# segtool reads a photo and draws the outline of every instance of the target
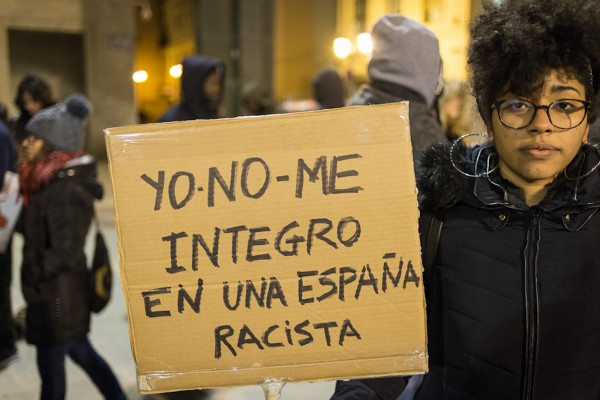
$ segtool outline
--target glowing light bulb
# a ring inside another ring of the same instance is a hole
[[[336,38],[333,43],[334,51],[335,55],[340,58],[344,58],[348,56],[351,52],[351,42],[349,39],[345,38]]]
[[[372,46],[371,35],[368,33],[362,33],[358,35],[357,40],[357,44],[358,50],[362,53],[367,54],[371,52],[372,50]]]
[[[139,70],[135,72],[134,73],[132,77],[133,81],[137,83],[144,82],[148,79],[148,73],[144,70]]]
[[[178,64],[173,66],[169,69],[169,73],[173,78],[177,78],[181,77],[182,73],[182,65],[180,64]]]

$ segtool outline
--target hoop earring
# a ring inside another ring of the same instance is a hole
[[[477,170],[481,154],[482,151],[490,147],[489,143],[483,145],[479,148],[475,162],[475,166],[474,170],[475,174],[470,174],[460,169],[456,164],[454,160],[454,151],[460,141],[467,137],[472,136],[480,136],[486,138],[490,137],[487,135],[476,133],[472,133],[463,135],[453,141],[450,150],[450,160],[454,168],[460,173],[468,177],[479,178],[487,176],[498,168],[498,162],[494,167],[490,169],[490,164],[491,154],[488,155],[486,162],[486,171],[478,174]]]
[[[576,178],[572,178],[567,175],[567,168],[564,169],[563,172],[564,175],[567,180],[576,181],[586,177],[592,173],[594,171],[600,166],[600,161],[598,161],[595,166],[590,169],[589,171],[582,175],[580,175]],[[590,146],[594,147],[598,151],[600,143],[598,144],[590,144]],[[583,156],[582,165],[585,161],[585,153],[583,153]],[[600,137],[596,136],[595,136],[591,138],[594,138],[600,139]],[[590,138],[588,138],[588,142],[589,140]]]

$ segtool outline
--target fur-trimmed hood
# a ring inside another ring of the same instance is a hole
[[[434,212],[443,211],[451,207],[457,203],[472,184],[469,180],[473,180],[462,174],[454,167],[450,156],[451,144],[441,143],[434,145],[422,154],[416,164],[416,180],[419,193],[421,209]],[[461,146],[458,152],[461,157],[460,166],[466,165],[466,149]]]
[[[498,158],[493,144],[468,148],[459,144],[436,144],[423,153],[416,165],[416,177],[421,209],[433,212],[443,212],[463,200],[475,206],[485,207],[501,205],[512,208],[527,209],[521,189],[503,179],[496,167]],[[600,168],[596,168],[600,160],[600,155],[597,147],[590,145],[584,145],[566,170],[566,174],[561,174],[552,184],[547,196],[537,207],[547,210],[552,210],[563,206],[600,205]],[[465,174],[478,175],[478,177],[470,177]],[[489,174],[483,174],[489,169]]]

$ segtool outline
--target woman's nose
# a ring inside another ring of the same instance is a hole
[[[535,132],[549,132],[554,130],[555,128],[550,119],[546,108],[538,108],[535,112],[534,117],[532,121],[528,127],[529,130]]]

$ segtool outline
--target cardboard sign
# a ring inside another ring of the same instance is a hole
[[[128,308],[132,349],[137,367],[139,391],[146,393],[202,388],[259,384],[265,380],[308,381],[422,373],[427,370],[425,307],[418,231],[418,214],[408,120],[408,103],[357,107],[295,114],[145,125],[106,129],[106,139],[114,197],[122,285]]]

